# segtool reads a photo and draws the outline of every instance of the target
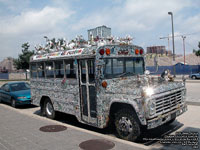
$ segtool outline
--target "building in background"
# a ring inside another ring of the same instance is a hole
[[[151,47],[147,47],[147,54],[157,54],[171,56],[172,54],[172,52],[171,51],[167,51],[165,46],[149,46]]]
[[[88,40],[91,40],[92,36],[94,38],[106,38],[111,36],[111,28],[107,27],[104,25],[102,26],[100,26],[93,29],[89,29],[88,32]]]
[[[13,63],[14,59],[10,57],[5,58],[3,61],[0,62],[0,72],[11,72],[17,69],[14,68],[14,67]]]

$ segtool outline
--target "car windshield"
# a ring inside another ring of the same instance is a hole
[[[30,85],[27,83],[14,83],[10,85],[11,92],[12,91],[17,91],[26,90],[30,89]]]
[[[104,73],[104,78],[111,78],[127,76],[131,76],[139,74],[144,74],[144,59],[141,57],[130,57],[126,58],[108,58],[104,59],[105,64],[103,69]]]

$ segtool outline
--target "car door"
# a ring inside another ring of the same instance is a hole
[[[1,94],[2,92],[1,96],[1,100],[6,102],[10,102],[11,98],[10,93],[10,88],[8,84],[6,84],[2,86],[2,90]]]
[[[2,86],[0,89],[0,101],[4,101],[2,99],[3,93]]]
[[[1,88],[0,93],[0,97],[1,101],[5,101],[5,97],[4,99],[5,95],[5,85],[7,84],[4,84]]]
[[[198,73],[197,76],[197,78],[200,78],[200,73]]]

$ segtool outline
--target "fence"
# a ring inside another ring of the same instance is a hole
[[[9,73],[0,73],[0,79],[9,79]]]
[[[185,65],[177,64],[179,65],[175,65],[175,71],[177,75],[181,75],[185,74],[186,75],[188,74],[200,72],[200,65]],[[158,66],[158,71],[156,72],[155,73],[156,69],[154,66],[148,66],[145,68],[151,72],[151,74],[160,74],[165,70],[167,69],[171,71],[172,75],[173,73],[173,66]]]
[[[188,74],[200,72],[200,65],[185,65],[177,64],[179,65],[175,65],[176,74],[178,75],[183,74]],[[25,80],[26,78],[26,72],[21,72],[19,73],[0,73],[0,79],[11,80]],[[148,66],[145,68],[151,72],[151,74],[161,74],[164,70],[169,69],[173,74],[173,66],[160,66],[158,67],[158,71],[156,72],[155,73],[156,69],[154,66]],[[27,79],[29,79],[29,73],[27,73]]]
[[[19,73],[0,73],[0,79],[9,80],[24,80],[29,79],[29,73],[26,74],[26,72],[21,72]]]

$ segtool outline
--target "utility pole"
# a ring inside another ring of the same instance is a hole
[[[185,40],[186,36],[182,36],[183,40],[183,45],[184,57],[184,66],[185,64]]]
[[[169,39],[170,38],[168,34],[168,37],[164,37],[160,37],[160,39],[166,39],[167,38],[168,40],[168,52],[170,50],[170,46]]]

